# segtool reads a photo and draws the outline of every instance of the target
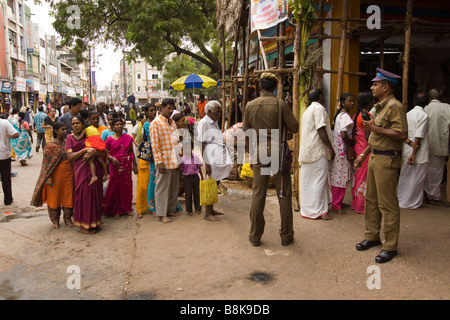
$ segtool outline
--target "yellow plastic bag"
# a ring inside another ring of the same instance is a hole
[[[200,181],[200,205],[203,206],[217,204],[218,202],[217,181],[214,179],[210,179],[208,178],[205,180]]]

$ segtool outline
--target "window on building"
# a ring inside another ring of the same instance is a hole
[[[41,39],[40,40],[40,46],[44,48],[46,47],[45,40]]]
[[[158,79],[158,74],[152,74],[152,79]]]
[[[141,79],[141,74],[137,74],[137,79]]]
[[[15,13],[15,1],[13,0],[7,0],[7,5],[11,8],[13,13]]]
[[[21,54],[25,54],[26,49],[25,46],[25,41],[23,36],[20,36],[20,50]]]
[[[22,4],[18,3],[18,8],[19,22],[22,24],[24,24],[23,6]]]
[[[17,36],[15,32],[10,29],[8,29],[9,36],[9,40],[15,47],[17,44]]]

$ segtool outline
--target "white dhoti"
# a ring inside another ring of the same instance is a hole
[[[441,200],[441,194],[440,190],[441,184],[443,178],[445,163],[445,156],[433,156],[429,155],[429,163],[426,177],[425,182],[424,189],[429,198],[436,201]]]
[[[211,173],[210,178],[218,181],[227,178],[233,168],[233,163],[226,147],[223,144],[211,143],[205,147],[204,154],[205,163],[211,166]]]
[[[400,208],[407,209],[415,209],[422,205],[423,199],[423,192],[427,171],[428,163],[425,163],[409,165],[405,160],[403,165],[399,179],[398,188],[398,196],[399,204]]]
[[[330,179],[329,162],[326,158],[322,157],[315,162],[309,163],[301,163],[301,216],[305,218],[316,219],[328,213],[328,206],[331,202],[331,188]]]

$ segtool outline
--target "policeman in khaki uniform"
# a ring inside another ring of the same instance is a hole
[[[355,168],[359,167],[370,153],[367,175],[365,227],[365,239],[356,245],[357,251],[366,250],[381,243],[379,235],[382,228],[385,236],[382,243],[382,250],[374,260],[378,263],[387,262],[396,257],[400,226],[400,211],[397,194],[397,189],[401,164],[401,151],[403,141],[407,139],[408,128],[405,107],[393,96],[395,88],[401,77],[381,69],[377,68],[377,76],[373,79],[372,92],[379,102],[374,106],[376,113],[373,120],[363,121],[365,129],[371,132],[368,142],[369,146],[355,161]]]
[[[260,80],[260,86],[261,96],[249,102],[245,107],[243,122],[244,130],[254,129],[257,136],[258,155],[261,148],[268,148],[261,153],[267,154],[270,159],[272,151],[271,149],[271,129],[279,129],[279,113],[281,109],[282,125],[293,133],[297,133],[299,125],[288,105],[283,100],[278,100],[273,93],[277,86],[278,80],[272,73],[262,73]],[[265,223],[263,212],[265,206],[266,194],[270,175],[262,173],[262,169],[268,169],[272,164],[263,164],[257,156],[257,163],[252,165],[253,172],[252,201],[250,212],[251,227],[250,231],[249,240],[253,246],[259,246],[261,237],[264,231]],[[294,234],[293,227],[292,196],[291,179],[287,179],[286,184],[286,197],[282,198],[278,197],[280,208],[281,225],[280,234],[282,246],[286,246],[292,243]],[[278,167],[278,172],[273,173],[275,181],[276,190],[278,195],[280,194],[281,180],[281,174]],[[261,139],[262,135],[267,135],[267,140],[266,138]],[[266,140],[267,144],[263,143]]]

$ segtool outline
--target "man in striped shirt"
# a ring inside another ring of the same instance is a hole
[[[176,209],[179,189],[180,171],[178,170],[179,164],[178,157],[176,153],[176,146],[178,143],[177,127],[175,123],[170,117],[175,107],[175,101],[172,99],[164,99],[161,104],[161,108],[160,115],[150,124],[150,134],[152,150],[156,167],[155,190],[155,200],[156,214],[161,222],[168,223],[173,221],[167,216],[177,216]]]

